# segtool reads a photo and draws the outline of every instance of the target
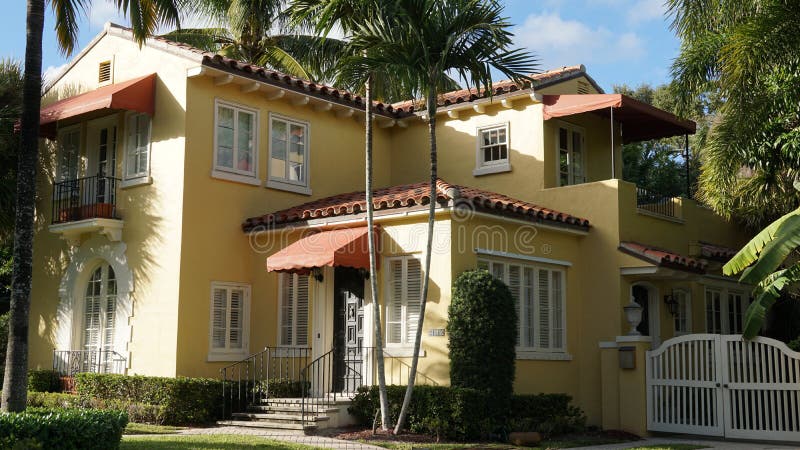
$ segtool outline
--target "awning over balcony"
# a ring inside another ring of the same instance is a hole
[[[341,266],[365,269],[369,269],[369,261],[368,240],[370,234],[367,227],[357,227],[324,231],[304,237],[267,258],[266,266],[268,271],[308,273],[311,269],[326,266]]]
[[[692,134],[696,133],[696,124],[692,121],[682,119],[670,113],[621,94],[583,94],[579,95],[543,95],[545,120],[588,112],[595,112],[607,117],[613,114],[614,120],[623,123],[622,131],[623,143],[628,143],[668,137]]]
[[[41,135],[50,137],[55,135],[55,125],[57,121],[66,119],[84,114],[106,109],[111,110],[125,110],[141,112],[153,115],[154,111],[154,99],[156,74],[151,74],[142,77],[106,86],[81,94],[61,100],[41,109],[40,116]]]

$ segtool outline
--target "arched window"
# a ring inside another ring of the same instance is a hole
[[[117,306],[117,285],[114,270],[107,263],[103,263],[94,270],[87,284],[84,299],[83,332],[81,345],[84,350],[91,351],[97,351],[103,354],[114,350],[114,338],[115,318]],[[106,358],[101,356],[98,360],[105,361]]]

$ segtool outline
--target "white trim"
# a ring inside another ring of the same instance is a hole
[[[476,127],[476,139],[475,168],[473,172],[474,177],[493,173],[506,172],[511,170],[510,158],[511,154],[510,141],[510,130],[509,121],[499,123],[484,125]],[[502,129],[505,131],[505,143],[500,144],[499,140],[497,145],[505,145],[506,149],[506,158],[494,161],[484,161],[482,149],[484,146],[482,143],[482,134],[488,131],[499,130]]]
[[[61,173],[61,160],[63,157],[64,148],[63,147],[63,135],[77,131],[78,134],[76,154],[76,168],[75,179],[81,177],[81,169],[83,164],[81,152],[84,146],[84,132],[80,123],[72,125],[58,128],[56,136],[56,154],[54,172],[54,178],[55,182],[70,181],[71,174],[67,174],[66,179],[63,173]]]
[[[61,234],[61,238],[67,241],[70,245],[75,246],[80,245],[80,236],[85,233],[90,233],[96,231],[107,237],[109,241],[114,242],[121,241],[124,222],[122,220],[101,218],[92,218],[78,221],[49,225],[48,230],[53,233]]]
[[[311,296],[316,284],[310,276],[293,273],[277,272],[278,286],[277,334],[276,339],[277,347],[290,349],[293,348],[310,348],[313,341],[313,336],[309,341],[309,335],[312,331],[313,323]],[[282,311],[285,300],[283,296],[285,277],[294,277],[294,288],[290,293],[289,291],[293,320],[290,331],[292,340],[292,344],[286,344],[282,343],[282,336],[283,324]],[[297,344],[298,332],[297,326],[298,308],[298,283],[301,278],[305,278],[306,284],[306,301],[307,305],[306,318],[306,344]]]
[[[152,117],[147,114],[130,111],[124,115],[124,139],[122,156],[123,160],[122,169],[122,187],[128,187],[152,182],[151,173],[152,145]],[[132,120],[140,116],[144,116],[148,118],[147,153],[147,167],[142,171],[129,176],[128,171],[128,165],[129,157],[128,152],[131,151],[130,144],[130,131],[136,131],[130,129]]]
[[[537,360],[560,361],[570,361],[574,358],[571,354],[564,352],[550,352],[530,351],[518,348],[516,351],[516,360]]]
[[[587,181],[587,169],[586,165],[587,157],[586,130],[584,127],[562,120],[556,120],[555,135],[554,139],[555,145],[555,149],[556,187],[569,186],[586,183]],[[583,170],[583,181],[579,183],[574,182],[574,165],[572,161],[573,149],[571,134],[577,132],[582,136],[581,166]],[[560,154],[561,150],[559,141],[560,139],[560,128],[565,128],[568,132],[568,184],[561,184],[561,177]]]
[[[619,347],[620,346],[616,343],[618,342],[610,341],[600,341],[597,346],[601,349],[614,349]]]
[[[720,334],[729,334],[737,332],[741,333],[744,330],[732,330],[729,318],[730,310],[730,295],[739,295],[741,298],[741,309],[740,314],[743,322],[739,325],[744,329],[744,314],[750,302],[750,296],[747,288],[731,288],[724,285],[703,283],[704,290],[703,293],[703,320],[704,324],[703,329],[706,333],[711,333],[715,330],[708,330],[708,292],[718,292],[720,295],[720,315],[719,330]]]
[[[240,181],[235,178],[248,178],[257,181],[259,186],[261,183],[259,176],[259,161],[258,163],[259,149],[260,111],[255,108],[215,97],[214,104],[213,144],[212,142],[213,157],[212,176],[216,178],[221,178],[233,181]],[[218,140],[219,112],[220,106],[234,111],[233,122],[232,163],[233,167],[221,167],[218,163]],[[252,135],[253,139],[252,154],[252,171],[242,170],[237,168],[238,145],[238,115],[239,111],[253,115],[253,122]],[[219,174],[222,172],[233,175],[240,176],[227,178],[214,174]]]
[[[382,317],[384,329],[384,347],[390,352],[398,352],[403,353],[405,348],[411,347],[413,352],[413,343],[408,341],[409,320],[408,315],[408,307],[410,300],[407,295],[408,277],[408,262],[415,259],[419,265],[420,275],[419,285],[421,290],[424,280],[427,275],[424,271],[424,267],[422,255],[410,254],[405,255],[401,255],[385,257],[382,266],[386,272],[383,284],[384,293],[383,297],[385,301],[383,305]],[[400,334],[400,342],[390,342],[389,328],[389,309],[390,305],[394,300],[391,295],[392,287],[392,275],[389,269],[390,265],[393,261],[401,261],[402,283],[401,303]]]
[[[504,173],[512,171],[511,165],[507,162],[504,163],[491,165],[476,168],[473,171],[473,176],[480,176],[499,173]]]
[[[311,194],[310,172],[311,140],[311,129],[310,122],[303,120],[294,118],[273,112],[269,112],[268,117],[268,145],[266,186],[272,188],[309,195]],[[289,150],[290,128],[292,124],[304,127],[304,151],[303,174],[303,182],[294,182],[284,177],[273,177],[271,172],[272,154],[272,145],[273,141],[272,134],[274,120],[285,122],[287,127],[286,171],[288,170],[289,156]]]
[[[129,179],[123,179],[120,184],[120,189],[125,189],[132,188],[137,186],[148,185],[152,184],[153,180],[151,176],[144,176],[146,177],[141,177]]]
[[[240,174],[223,171],[215,169],[212,169],[210,176],[213,178],[228,181],[246,184],[254,186],[261,186],[262,182],[259,178]]]
[[[213,281],[210,284],[209,307],[209,333],[207,361],[237,361],[249,355],[249,336],[250,314],[251,288],[250,284],[237,282],[225,282]],[[243,294],[242,317],[240,318],[242,325],[241,335],[242,345],[242,349],[224,349],[214,348],[213,343],[213,337],[214,325],[213,321],[214,305],[214,291],[217,289],[224,289],[226,293],[226,318],[225,322],[226,338],[226,344],[228,340],[230,324],[230,306],[228,303],[228,298],[231,290],[242,290]]]
[[[532,256],[515,253],[497,251],[479,248],[474,248],[475,254],[482,255],[528,261],[562,266],[567,267],[571,267],[572,263],[568,261],[541,257]]]
[[[677,293],[683,293],[685,296],[685,311],[682,312],[686,315],[686,330],[681,331],[677,330],[677,317],[672,316],[673,330],[675,336],[690,334],[693,332],[692,309],[692,301],[691,290],[686,288],[681,287],[672,289],[673,296]]]
[[[617,336],[615,339],[617,343],[652,343],[653,341],[652,336],[645,336],[641,335],[635,336],[626,335],[622,336]]]
[[[647,290],[648,296],[648,321],[649,335],[655,347],[656,346],[660,345],[661,339],[660,319],[661,315],[660,305],[661,306],[659,289],[653,284],[647,281],[637,281],[630,284],[629,297],[632,302],[634,298],[633,291],[634,287],[639,286],[643,287]]]
[[[266,188],[280,190],[305,195],[312,195],[312,191],[310,187],[297,185],[283,182],[275,180],[268,179],[264,185]]]

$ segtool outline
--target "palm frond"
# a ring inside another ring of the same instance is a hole
[[[774,304],[786,287],[796,284],[800,279],[800,264],[796,264],[788,268],[780,270],[766,277],[757,287],[755,291],[756,296],[745,312],[744,320],[743,333],[744,338],[750,339],[758,334],[764,323],[767,312]]]

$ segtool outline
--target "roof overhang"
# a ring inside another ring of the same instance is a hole
[[[613,108],[613,118],[624,125],[622,135],[623,143],[630,143],[682,135],[695,134],[697,125],[693,121],[682,119],[670,113],[621,94],[578,94],[576,95],[543,95],[544,113],[544,120],[590,112],[609,117]]]
[[[342,266],[369,270],[369,236],[372,235],[375,240],[378,233],[370,233],[368,227],[357,227],[355,228],[343,228],[324,231],[305,236],[268,257],[266,263],[267,270],[277,272],[307,273],[314,268]]]

